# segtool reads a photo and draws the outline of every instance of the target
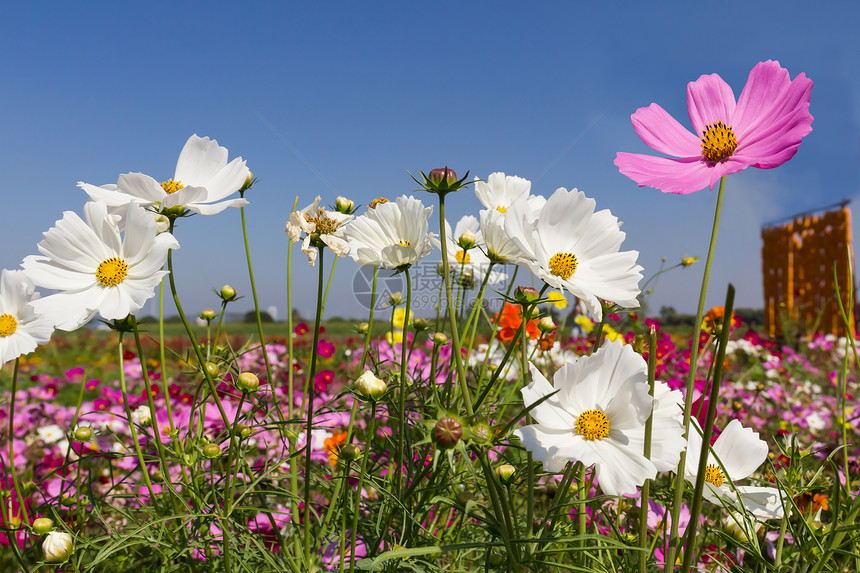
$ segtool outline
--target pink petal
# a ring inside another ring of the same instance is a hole
[[[631,117],[634,128],[644,143],[658,152],[679,157],[686,157],[701,156],[701,141],[657,104],[653,103],[645,108],[639,108]]]
[[[706,125],[721,121],[727,125],[732,125],[733,117],[735,110],[735,100],[732,90],[724,80],[717,74],[703,75],[697,80],[688,84],[687,93],[688,112],[696,135],[702,135]]]
[[[698,191],[707,187],[711,189],[722,176],[739,171],[748,166],[733,157],[724,162],[710,166],[698,157],[677,159],[619,152],[614,162],[620,172],[637,182],[641,186],[650,186],[667,193],[687,194]]]
[[[775,61],[758,63],[753,69],[738,102],[734,129],[740,145],[734,154],[751,165],[762,168],[771,168],[782,164],[794,155],[803,137],[811,132],[812,117],[808,110],[813,82],[802,73],[791,82],[788,72]]]

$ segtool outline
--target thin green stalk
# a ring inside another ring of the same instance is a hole
[[[312,441],[315,389],[314,380],[316,370],[323,304],[323,296],[324,267],[323,262],[325,249],[320,247],[317,263],[319,271],[318,280],[316,314],[311,361],[306,382],[307,404],[308,404],[306,422],[305,458],[304,509],[304,552],[306,565],[311,564],[311,531],[310,490],[312,471],[311,465]]]
[[[722,375],[727,343],[731,329],[731,320],[735,291],[733,285],[729,284],[725,305],[725,313],[718,346],[705,426],[703,430],[702,443],[689,521],[691,525],[688,529],[681,572],[685,573],[689,572],[693,559],[699,519],[701,510],[706,470],[711,446],[710,441],[713,431],[713,427],[722,379]]]
[[[133,441],[141,472],[151,500],[155,500],[155,495],[140,445],[128,400],[128,395],[124,370],[124,353],[122,341],[123,336],[121,331],[118,336],[118,347],[119,371],[121,391],[126,415]]]
[[[689,435],[692,404],[692,398],[698,360],[698,341],[702,323],[711,267],[715,250],[725,186],[725,175],[720,180],[708,253],[705,262],[702,281],[691,343],[690,366],[685,388],[685,399],[683,420],[685,437]],[[685,449],[681,454],[676,474],[675,488],[673,496],[668,549],[665,560],[665,572],[670,573],[673,569],[676,557],[678,541],[678,526],[683,496],[686,458]]]
[[[352,530],[350,554],[350,573],[354,573],[355,567],[355,552],[361,501],[361,494],[367,469],[367,464],[370,457],[370,451],[375,435],[376,413],[376,401],[371,402],[371,415],[368,422],[367,437],[364,454],[362,458],[361,470],[359,475],[356,493],[356,498],[352,524]]]
[[[461,352],[461,343],[455,314],[456,310],[453,299],[447,249],[447,240],[444,239],[440,241],[442,253],[443,276],[447,301],[449,321],[452,333],[452,351],[456,367],[459,385],[467,414],[470,418],[474,415],[471,397]],[[439,193],[440,213],[440,228],[445,230],[445,220],[444,209],[445,201],[444,194]]]
[[[170,400],[170,395],[168,382],[168,378],[166,372],[166,357],[164,327],[164,296],[165,284],[163,276],[159,288],[159,358],[163,392],[165,397],[166,409],[171,435],[173,435],[175,428]]]
[[[13,424],[14,424],[17,384],[20,357],[16,357],[13,368],[13,372],[11,384],[11,394],[9,408],[8,431],[10,468],[13,484],[22,514],[23,518],[23,522],[29,524],[29,514],[27,507],[17,475],[15,465]],[[7,519],[6,523],[11,523]],[[17,548],[17,541],[15,545]]]
[[[288,352],[287,356],[288,360],[287,376],[288,384],[288,416],[290,420],[294,420],[294,371],[293,364],[294,358],[293,335],[293,313],[291,287],[293,243],[289,242],[287,257],[287,297],[288,329],[287,340]],[[294,527],[298,528],[300,512],[298,505],[298,463],[289,463],[289,472],[291,519]],[[289,459],[294,460],[295,439],[288,439]],[[298,196],[296,196],[292,211],[296,210]],[[295,541],[298,545],[297,536],[292,536]]]
[[[645,573],[650,552],[648,548],[647,527],[648,505],[650,498],[650,490],[651,480],[647,478],[641,488],[638,536],[638,542],[640,550],[638,558],[638,573]],[[647,420],[645,426],[643,454],[645,458],[650,460],[653,419],[653,399],[655,391],[656,365],[656,329],[652,325],[649,335],[648,375],[649,393],[652,399],[652,411]]]
[[[585,549],[585,542],[584,538],[586,531],[587,520],[586,505],[588,498],[588,488],[586,478],[587,467],[583,464],[580,468],[578,483],[578,503],[577,514],[578,520],[577,531],[579,539],[579,547]],[[585,555],[584,551],[580,551],[579,554],[580,559],[583,559]]]
[[[483,279],[474,305],[464,328],[464,338],[469,337],[470,339],[467,355],[471,356],[475,338],[477,333],[480,311],[485,294],[486,289],[493,267],[495,263],[490,262],[486,273]],[[473,333],[469,336],[469,331],[471,327]],[[471,324],[474,318],[474,325]]]
[[[404,453],[405,437],[408,430],[406,423],[405,408],[405,399],[407,392],[407,353],[405,349],[406,343],[406,332],[405,328],[411,309],[411,304],[412,288],[409,270],[408,269],[404,272],[406,279],[407,292],[406,295],[406,317],[404,320],[404,328],[403,337],[401,343],[401,358],[400,381],[398,392],[398,426],[397,451],[394,479],[394,496],[399,499],[401,491],[404,461]]]
[[[267,380],[272,390],[271,395],[276,413],[280,422],[284,422],[283,412],[281,410],[270,363],[267,352],[258,299],[255,283],[252,262],[250,253],[245,214],[245,207],[240,207],[243,236],[251,288],[254,305],[255,315],[260,342],[260,346],[263,356],[266,368]],[[244,197],[244,190],[239,194]]]

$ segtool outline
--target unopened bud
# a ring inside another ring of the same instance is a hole
[[[529,304],[537,302],[540,298],[540,293],[536,288],[520,286],[516,288],[514,294],[515,300],[521,304]]]
[[[217,377],[220,373],[220,369],[218,365],[212,362],[207,362],[205,365],[206,372],[207,372],[211,378]]]
[[[435,345],[445,345],[448,341],[448,337],[442,332],[436,332],[433,336],[433,341]]]
[[[154,218],[156,223],[156,233],[159,234],[163,233],[169,230],[170,226],[170,220],[166,215],[160,214],[154,214]]]
[[[458,245],[465,250],[468,250],[474,248],[476,244],[476,237],[472,231],[466,230],[458,239]]]
[[[478,422],[471,427],[471,432],[474,439],[480,442],[489,442],[492,436],[492,431],[489,425],[483,422]]]
[[[504,464],[497,467],[495,471],[500,480],[504,484],[508,484],[512,482],[515,476],[516,472],[516,468],[509,464]]]
[[[557,326],[556,324],[550,316],[544,316],[538,323],[538,327],[543,333],[550,332],[556,330]]]
[[[335,203],[336,209],[339,212],[345,214],[351,214],[354,209],[354,202],[347,198],[342,196],[338,196]]]
[[[237,294],[235,289],[229,285],[225,285],[220,289],[220,294],[223,300],[227,301],[231,301],[235,299]]]
[[[32,526],[34,532],[38,535],[43,535],[47,533],[53,529],[54,523],[50,518],[41,517],[34,520]]]
[[[362,398],[366,400],[377,401],[383,396],[387,390],[387,384],[381,379],[376,377],[372,372],[368,370],[363,373],[355,382],[355,389],[357,394]]]
[[[455,418],[447,416],[438,420],[434,428],[433,435],[438,445],[445,448],[454,446],[458,443],[463,434],[463,429],[461,423]]]
[[[248,171],[246,178],[242,186],[239,191],[243,192],[251,188],[255,182],[255,179],[252,172]]]
[[[252,432],[250,427],[244,424],[236,424],[234,435],[242,439],[246,439],[250,437]]]
[[[74,434],[74,440],[82,442],[86,442],[92,439],[93,435],[93,431],[91,427],[86,426],[82,426],[75,429]]]
[[[391,293],[388,302],[390,306],[394,306],[398,305],[402,303],[402,293],[398,291],[398,292]]]
[[[464,506],[475,497],[472,494],[464,483],[457,483],[453,488],[456,501]]]
[[[222,453],[219,445],[214,443],[208,443],[202,448],[202,452],[205,457],[209,459],[213,459],[219,457]]]
[[[358,458],[361,452],[360,448],[353,444],[346,444],[340,448],[339,457],[347,461],[352,461]]]
[[[73,540],[70,534],[64,531],[50,531],[46,536],[42,546],[44,556],[46,562],[55,563],[66,561],[73,552]]]
[[[428,321],[422,317],[418,317],[413,320],[412,324],[415,330],[420,332],[426,330],[428,326]]]
[[[236,386],[241,390],[248,392],[255,392],[258,388],[260,383],[258,377],[254,374],[250,372],[242,372],[237,379]]]
[[[203,310],[200,314],[200,318],[209,322],[216,318],[216,314],[214,310],[209,308]]]
[[[358,325],[357,330],[360,334],[366,334],[369,330],[370,327],[368,322],[363,322]]]
[[[444,168],[436,168],[431,170],[428,175],[428,180],[433,184],[437,186],[441,184],[451,185],[457,181],[457,177],[456,172],[446,167]]]

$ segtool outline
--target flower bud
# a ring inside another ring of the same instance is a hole
[[[87,426],[81,426],[75,429],[73,436],[76,441],[83,442],[87,442],[92,439],[93,435],[93,431],[91,427]]]
[[[481,442],[488,443],[492,436],[492,431],[490,427],[487,423],[483,422],[478,422],[471,427],[472,436],[476,441]]]
[[[504,464],[497,467],[495,471],[500,480],[504,484],[509,484],[514,480],[516,472],[516,468],[509,464]]]
[[[453,489],[455,498],[457,502],[464,506],[470,501],[475,498],[469,490],[467,486],[463,483],[459,483],[454,485]]]
[[[458,239],[458,245],[466,251],[475,247],[476,243],[476,236],[470,230],[466,230]]]
[[[64,531],[51,531],[46,536],[42,546],[44,556],[46,562],[54,563],[66,561],[73,552],[73,540],[70,534]]]
[[[240,193],[245,191],[251,188],[256,181],[254,177],[252,172],[248,171],[246,178],[242,186],[239,190]]]
[[[432,338],[435,345],[445,345],[448,341],[448,336],[441,332],[434,333]]]
[[[402,293],[399,291],[390,294],[388,302],[389,306],[394,306],[398,305],[402,303]]]
[[[54,523],[50,518],[41,517],[34,520],[32,526],[34,533],[38,535],[43,535],[47,533],[53,529]]]
[[[170,226],[170,220],[166,215],[160,214],[154,214],[154,218],[156,222],[156,234],[160,234],[165,232],[169,230]]]
[[[434,427],[433,436],[438,445],[444,448],[451,447],[457,444],[463,435],[463,429],[461,423],[454,417],[447,416],[438,420]]]
[[[540,293],[536,288],[520,286],[515,289],[514,296],[515,300],[521,304],[531,304],[537,302],[540,298]]]
[[[683,257],[681,260],[681,266],[686,267],[690,266],[699,260],[700,260],[700,257],[696,256],[686,256],[688,257]]]
[[[387,390],[386,382],[376,377],[372,372],[368,370],[363,373],[355,382],[356,393],[362,398],[366,400],[377,401],[384,395]]]
[[[369,323],[365,322],[363,322],[358,325],[357,329],[358,333],[363,334],[367,334],[370,328]]]
[[[211,378],[217,377],[220,373],[220,369],[218,365],[212,362],[207,362],[205,365],[205,369]]]
[[[550,316],[544,316],[538,323],[538,327],[541,331],[545,333],[554,331],[557,327],[557,325]]]
[[[339,457],[346,461],[352,461],[358,458],[361,452],[360,448],[353,444],[346,444],[340,448],[339,453]]]
[[[213,459],[219,457],[222,453],[219,445],[214,443],[208,443],[202,448],[202,452],[205,457],[209,459]]]
[[[241,390],[248,392],[255,392],[258,388],[260,383],[258,377],[254,374],[250,372],[243,372],[237,377],[236,386]]]
[[[210,322],[216,318],[216,314],[214,310],[210,308],[207,308],[200,313],[200,318],[209,322]]]
[[[354,202],[347,198],[342,196],[338,196],[335,203],[336,209],[339,212],[347,215],[352,213],[354,209]]]
[[[251,429],[249,426],[239,423],[241,424],[236,424],[235,431],[235,436],[241,439],[246,439],[250,437],[252,433]]]
[[[446,187],[456,182],[458,177],[454,171],[446,167],[443,168],[436,168],[431,170],[428,175],[429,182],[436,186],[445,185]]]
[[[224,285],[220,291],[220,295],[223,300],[227,301],[231,301],[235,299],[237,294],[235,289],[229,285]]]
[[[418,317],[413,320],[412,324],[415,330],[420,332],[426,330],[428,326],[428,321],[422,317]]]

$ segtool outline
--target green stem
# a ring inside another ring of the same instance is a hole
[[[690,355],[690,366],[685,388],[685,399],[683,420],[685,437],[689,435],[692,404],[692,398],[697,367],[699,346],[698,341],[700,333],[712,262],[715,250],[725,186],[725,175],[720,180],[708,253],[706,258],[693,332]],[[681,454],[676,474],[674,495],[673,495],[668,548],[665,560],[665,572],[670,573],[674,567],[678,543],[678,526],[683,496],[686,458],[686,449]]]
[[[399,498],[401,491],[404,461],[404,453],[405,437],[408,429],[406,424],[405,407],[405,398],[408,391],[407,386],[407,353],[405,349],[406,343],[406,326],[411,310],[411,304],[412,288],[409,270],[408,269],[404,272],[406,279],[407,292],[406,295],[406,318],[404,318],[404,329],[401,344],[401,359],[400,384],[398,390],[398,420],[399,418],[397,445],[397,453],[394,480],[394,492],[395,498]]]
[[[15,410],[19,364],[20,357],[17,357],[14,362],[12,379],[11,384],[11,394],[9,408],[8,433],[10,469],[12,477],[13,486],[17,496],[24,523],[29,524],[29,515],[27,507],[17,475],[14,459],[15,459],[14,448],[14,433],[13,429],[15,414]],[[14,545],[17,547],[17,540]],[[6,523],[12,523],[7,520]]]
[[[648,550],[647,525],[647,519],[649,507],[651,479],[646,479],[641,488],[639,521],[638,526],[638,541],[640,550],[638,558],[638,573],[645,573],[648,559],[650,554]],[[656,330],[653,325],[650,330],[649,339],[648,374],[649,391],[652,401],[652,411],[646,422],[645,428],[643,454],[645,458],[650,460],[653,422],[653,412],[656,371]]]
[[[118,336],[118,350],[120,383],[123,402],[126,415],[130,431],[143,478],[150,496],[150,501],[154,502],[155,495],[140,445],[128,400],[128,395],[124,370],[124,353],[122,341],[122,331]]]
[[[350,573],[354,573],[355,567],[355,552],[361,501],[361,494],[367,469],[367,464],[370,457],[370,451],[375,434],[376,412],[376,401],[371,402],[371,415],[368,422],[367,437],[364,454],[362,458],[361,471],[358,480],[356,498],[352,524],[352,530],[350,552]]]
[[[324,248],[320,247],[317,263],[319,271],[318,280],[316,314],[311,361],[306,382],[307,406],[305,453],[304,513],[304,550],[306,566],[311,564],[311,552],[310,491],[312,468],[311,470],[312,437],[315,390],[314,378],[316,373],[316,367],[323,305],[324,257]]]
[[[293,245],[290,241],[287,256],[287,295],[288,331],[287,335],[288,357],[287,379],[288,383],[288,416],[290,420],[294,420],[294,373],[293,362],[294,358],[293,335],[293,313],[291,287]],[[298,527],[300,514],[298,503],[298,463],[289,463],[289,471],[291,520],[294,527]],[[288,439],[289,459],[294,460],[295,448],[295,439]],[[298,196],[296,196],[292,211],[296,210]],[[298,544],[297,536],[293,536],[294,541]]]
[[[466,411],[469,417],[473,417],[474,412],[461,352],[461,346],[456,317],[456,308],[454,304],[451,283],[450,271],[447,250],[447,241],[445,237],[440,241],[442,253],[443,277],[448,308],[449,323],[452,331],[452,353],[454,357],[459,383]],[[444,202],[444,194],[438,194],[440,206],[440,228],[444,231],[445,227]]]

